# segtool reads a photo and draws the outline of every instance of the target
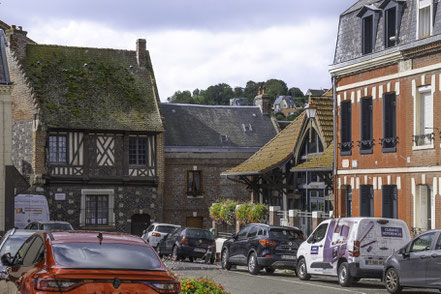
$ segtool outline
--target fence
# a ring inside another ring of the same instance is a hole
[[[277,211],[277,216],[279,217],[281,226],[295,226],[302,230],[306,235],[309,235],[321,221],[330,218],[330,214],[323,212],[312,212],[296,210],[291,210],[289,211]]]

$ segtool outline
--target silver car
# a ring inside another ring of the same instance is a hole
[[[175,230],[176,229],[182,227],[179,225],[177,225],[165,223],[152,223],[147,229],[143,231],[143,233],[142,238],[148,242],[152,247],[156,248],[161,240],[171,232]]]
[[[384,266],[384,283],[389,293],[400,293],[404,287],[429,288],[441,289],[441,229],[437,229],[426,232],[416,237],[409,243],[387,259]]]

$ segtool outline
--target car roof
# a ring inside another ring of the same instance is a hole
[[[100,233],[102,237],[102,243],[112,243],[140,245],[146,245],[146,242],[140,237],[127,234],[124,233],[112,232],[86,231],[51,231],[44,234],[48,234],[53,244],[60,243],[92,243],[99,242],[100,238],[98,237]]]
[[[18,229],[14,228],[6,232],[6,235],[13,236],[25,236],[29,235],[29,236],[35,233],[35,232],[39,232],[36,230],[32,230]]]
[[[169,226],[176,227],[178,228],[182,226],[173,224],[165,223],[153,223],[151,224],[157,226],[159,225],[164,226]]]
[[[35,221],[31,223],[47,224],[69,224],[70,226],[70,223],[65,221]]]
[[[252,223],[248,225],[251,226],[255,226],[264,227],[268,229],[272,229],[275,228],[280,229],[284,229],[301,230],[297,227],[291,226],[281,226],[271,225],[260,223]]]

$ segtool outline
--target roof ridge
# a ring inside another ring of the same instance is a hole
[[[161,105],[169,106],[188,107],[194,107],[213,108],[224,108],[241,109],[246,108],[259,109],[259,107],[257,106],[251,106],[249,105],[245,106],[241,106],[221,105],[211,105],[193,104],[177,103],[161,102]]]
[[[49,44],[29,44],[26,46],[38,46],[43,47],[62,48],[83,49],[89,50],[104,50],[113,51],[132,52],[136,52],[135,50],[121,49],[109,48],[91,47],[72,46],[67,45]]]

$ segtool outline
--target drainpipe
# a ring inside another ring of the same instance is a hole
[[[334,147],[333,154],[334,152],[333,163],[333,167],[334,197],[334,218],[336,215],[337,210],[338,212],[338,205],[337,196],[338,188],[336,184],[337,182],[337,150],[338,146],[337,141],[337,126],[336,128],[337,120],[336,121],[337,113],[337,101],[336,96],[337,98],[336,89],[336,80],[335,76],[332,76],[333,98],[333,137]]]

